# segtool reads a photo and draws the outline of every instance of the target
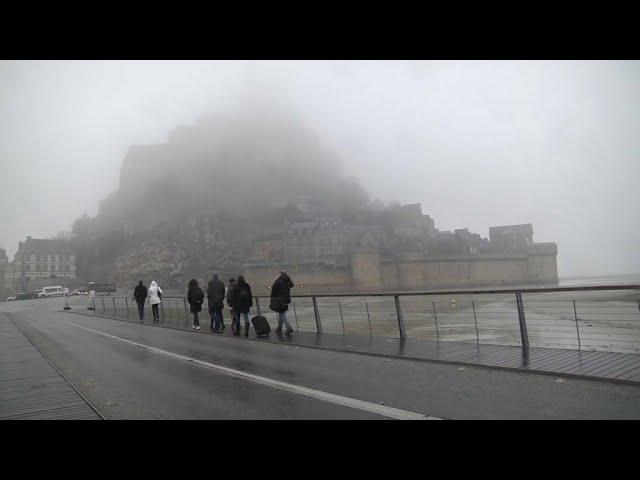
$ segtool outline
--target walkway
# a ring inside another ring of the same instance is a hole
[[[6,314],[0,313],[0,382],[0,419],[58,419],[73,420],[101,418],[89,405],[85,400],[40,353],[21,332]]]

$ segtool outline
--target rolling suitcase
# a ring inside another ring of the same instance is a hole
[[[261,315],[257,315],[252,318],[251,321],[257,336],[265,336],[270,334],[271,329],[269,324],[266,318]]]

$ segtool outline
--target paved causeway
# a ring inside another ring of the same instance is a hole
[[[92,406],[107,419],[550,419],[640,419],[640,386],[467,365],[439,363],[257,341],[154,326],[62,311],[59,299],[47,299],[0,303],[2,361],[0,368],[0,410],[3,418],[100,418]]]

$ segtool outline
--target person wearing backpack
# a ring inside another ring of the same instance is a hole
[[[224,321],[222,311],[224,307],[225,289],[224,283],[218,279],[218,273],[214,273],[211,281],[209,281],[207,290],[208,308],[211,319],[210,329],[215,333],[224,331]]]
[[[288,309],[288,304],[291,302],[290,291],[294,284],[288,275],[285,271],[281,271],[279,276],[274,282],[271,289],[270,308],[273,311],[277,313],[278,325],[275,331],[278,335],[282,335],[282,325],[284,324],[287,328],[286,335],[290,335],[294,331],[289,323],[285,313]]]
[[[144,307],[145,301],[148,295],[147,288],[143,284],[142,280],[140,280],[138,285],[134,288],[134,298],[137,304],[140,321],[143,321],[144,315]]]
[[[161,302],[162,293],[161,289],[155,281],[152,281],[148,290],[150,302],[152,309],[154,319],[154,323],[158,323],[160,318],[158,309]]]
[[[227,291],[227,303],[231,313],[231,319],[232,323],[231,325],[234,335],[239,335],[239,328],[236,327],[239,322],[239,316],[237,312],[237,284],[235,278],[230,278]]]
[[[253,304],[252,292],[249,284],[245,280],[241,274],[237,280],[237,312],[236,316],[237,326],[237,331],[240,332],[240,314],[244,317],[245,328],[243,336],[248,337],[250,323],[248,315]]]
[[[200,330],[198,314],[202,309],[202,304],[204,300],[204,294],[201,288],[200,288],[196,279],[191,279],[188,285],[188,290],[187,299],[190,305],[190,312],[194,315],[192,328],[196,330]]]

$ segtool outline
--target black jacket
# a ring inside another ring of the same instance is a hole
[[[137,303],[144,303],[148,294],[147,289],[144,285],[139,285],[135,287],[134,292],[134,297]]]
[[[291,302],[290,291],[294,285],[288,274],[283,274],[276,279],[272,286],[271,290],[270,309],[276,312],[285,312],[288,308],[288,304]]]
[[[207,296],[209,304],[209,308],[220,310],[222,310],[224,306],[223,301],[225,297],[225,285],[221,280],[217,279],[212,279],[208,284],[207,292]]]
[[[232,309],[235,310],[237,307],[236,302],[237,304],[237,300],[238,284],[236,283],[232,283],[234,284],[229,285],[227,291],[226,297],[228,306]]]
[[[200,287],[189,288],[188,292],[187,299],[190,305],[190,309],[191,313],[200,312],[202,309],[202,304],[204,300],[204,293]]]
[[[236,293],[236,310],[240,313],[249,313],[251,308],[253,304],[252,298],[252,294],[250,286],[247,282],[237,282]]]

